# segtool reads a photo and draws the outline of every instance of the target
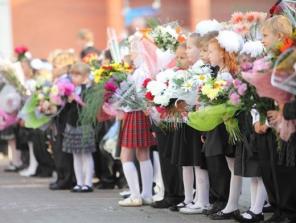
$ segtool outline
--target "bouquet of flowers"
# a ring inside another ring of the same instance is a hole
[[[194,67],[194,68],[188,70],[176,69],[168,69],[162,72],[157,75],[156,80],[146,79],[143,84],[144,94],[149,107],[154,107],[156,111],[160,114],[158,118],[162,121],[169,121],[176,124],[181,121],[183,122],[184,116],[185,118],[187,112],[191,111],[196,103],[198,89],[207,79],[211,77],[210,73],[210,69]]]
[[[162,50],[165,51],[169,50],[174,52],[179,44],[185,42],[185,37],[182,33],[182,31],[180,27],[177,23],[171,23],[169,24],[156,26],[149,34],[152,38],[157,47]]]
[[[110,118],[104,113],[103,108],[104,103],[109,103],[109,99],[111,98],[122,81],[126,80],[128,74],[132,72],[132,68],[130,65],[118,63],[112,63],[106,66],[102,66],[97,69],[93,68],[94,76],[94,85],[90,88],[89,88],[85,94],[85,102],[86,106],[84,106],[80,114],[80,120],[82,124],[96,123],[97,119],[103,120]]]
[[[20,113],[21,118],[25,121],[25,127],[30,128],[39,128],[49,123],[53,117],[57,115],[64,106],[68,100],[76,100],[79,104],[83,105],[81,98],[75,94],[75,87],[70,81],[66,80],[62,80],[55,84],[50,84],[52,83],[47,82],[40,84],[36,87],[36,90],[26,102]]]
[[[259,28],[262,22],[266,19],[267,15],[267,13],[251,11],[252,12],[248,12],[244,13],[240,12],[233,13],[229,22],[234,31],[240,34],[245,37],[245,38],[251,40],[255,40],[259,38],[256,38],[260,35]]]
[[[17,117],[17,113],[20,108],[21,104],[21,95],[25,93],[25,89],[23,85],[22,85],[17,77],[15,69],[13,64],[7,61],[0,61],[0,99],[1,97],[0,105],[0,131],[16,123],[18,119]]]
[[[188,116],[188,124],[192,127],[200,131],[208,131],[212,130],[217,126],[222,123],[224,123],[229,134],[229,138],[230,142],[234,143],[241,139],[240,128],[239,130],[238,122],[235,116],[238,111],[242,110],[243,106],[243,100],[247,100],[245,98],[248,88],[247,84],[243,82],[239,79],[232,79],[225,80],[218,78],[213,78],[204,83],[204,85],[200,88],[200,92],[198,94],[198,102],[200,106],[198,110],[194,112],[190,112]]]

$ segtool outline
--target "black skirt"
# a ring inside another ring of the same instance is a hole
[[[286,142],[282,140],[280,142],[280,148],[278,152],[278,165],[282,166],[291,167],[295,167],[296,161],[296,133],[293,133],[287,142]]]
[[[15,138],[15,126],[10,126],[12,127],[9,127],[5,129],[0,131],[0,140],[11,140]]]
[[[167,158],[171,158],[172,154],[172,150],[174,141],[173,142],[174,136],[174,134],[175,130],[171,129],[162,129],[164,128],[154,126],[153,128],[153,132],[154,130],[156,134],[157,144],[158,150],[161,155]]]
[[[175,130],[173,139],[172,158],[172,163],[177,165],[180,166],[199,166],[204,169],[206,169],[206,162],[204,153],[202,151],[201,132],[198,131],[192,128],[186,124],[182,124],[182,126],[181,126]]]
[[[230,152],[228,151],[230,147],[228,143],[228,134],[227,132],[224,124],[221,124],[218,126],[213,130],[205,133],[206,139],[204,144],[203,147],[204,152],[206,157],[221,155],[225,155]]]
[[[261,175],[260,167],[259,163],[258,150],[256,149],[261,149],[256,146],[256,145],[261,139],[261,135],[256,134],[252,136],[251,142],[246,142],[246,139],[241,142],[237,144],[235,154],[235,159],[234,174],[239,176],[246,177],[260,177]]]

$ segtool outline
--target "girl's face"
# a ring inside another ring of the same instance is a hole
[[[200,48],[200,50],[199,54],[200,58],[204,63],[208,64],[209,62],[209,58],[208,47],[206,46],[202,46],[204,47]]]
[[[71,76],[72,83],[76,86],[78,86],[86,83],[88,76],[88,74],[82,74],[78,72],[71,72],[70,76]]]
[[[208,53],[209,61],[212,66],[218,66],[223,67],[223,52],[220,48],[218,44],[214,42],[215,43],[210,43],[208,49]]]
[[[272,47],[277,42],[281,39],[281,38],[280,34],[277,34],[273,33],[271,29],[269,28],[263,28],[262,31],[262,42],[265,47],[266,49],[267,47],[267,49]]]
[[[176,51],[176,58],[177,66],[182,69],[188,69],[190,64],[190,63],[187,56],[186,49],[185,47],[178,47]]]
[[[190,63],[190,64],[194,64],[199,58],[199,49],[196,47],[192,38],[189,38],[187,42],[186,52],[187,54],[188,59]]]

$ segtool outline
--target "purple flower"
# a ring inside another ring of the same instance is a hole
[[[253,63],[247,62],[243,63],[241,65],[242,72],[243,71],[245,72],[251,70],[253,67]]]
[[[230,100],[233,105],[237,105],[241,102],[240,97],[237,93],[231,93],[230,96]]]
[[[247,84],[244,83],[242,84],[238,87],[238,94],[242,96],[245,95],[247,88]]]
[[[239,79],[235,79],[234,81],[233,79],[233,84],[236,89],[240,88],[239,87],[242,83]]]

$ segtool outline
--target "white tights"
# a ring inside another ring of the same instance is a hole
[[[77,185],[81,186],[86,185],[90,187],[92,187],[92,183],[94,171],[94,163],[93,158],[91,153],[75,153],[73,154],[74,164],[74,170],[76,178],[77,184]]]

